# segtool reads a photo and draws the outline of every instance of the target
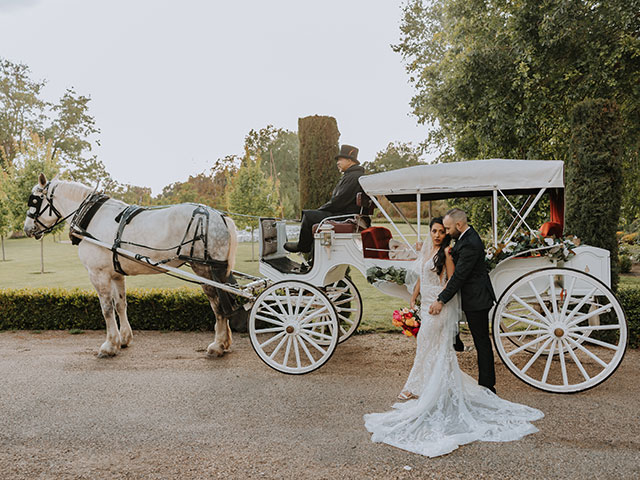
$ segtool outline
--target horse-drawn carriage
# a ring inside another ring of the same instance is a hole
[[[360,182],[367,196],[359,199],[363,211],[354,218],[327,218],[316,229],[313,267],[309,270],[290,259],[283,247],[286,237],[284,220],[262,219],[260,226],[260,272],[273,282],[254,300],[249,319],[251,342],[259,357],[271,367],[286,373],[307,373],[324,364],[337,346],[355,332],[362,315],[362,301],[357,289],[345,272],[351,266],[366,276],[370,267],[404,269],[417,255],[415,244],[422,240],[421,221],[422,202],[462,197],[489,197],[491,201],[493,250],[510,242],[522,226],[533,234],[540,235],[529,223],[528,217],[545,193],[550,197],[551,221],[541,226],[543,234],[561,236],[564,223],[563,161],[481,160],[466,162],[417,166],[361,177]],[[585,245],[574,247],[565,261],[550,258],[547,253],[567,246],[548,237],[549,241],[542,246],[502,259],[490,274],[498,300],[492,314],[493,337],[498,354],[509,370],[526,383],[546,391],[565,393],[581,391],[597,385],[610,376],[621,362],[627,343],[627,327],[623,310],[611,290],[609,251]],[[372,214],[372,205],[380,210],[404,248],[389,249],[392,233],[385,227],[362,228],[362,218]],[[416,242],[411,242],[382,206],[382,198],[408,223]],[[406,287],[383,281],[375,284],[383,293],[409,300],[410,293]],[[502,203],[511,214],[512,222],[502,233],[498,231],[499,208]],[[416,226],[410,223],[396,203],[415,202]],[[520,207],[513,204],[514,195],[526,199]],[[415,255],[398,255],[408,251]]]
[[[172,238],[183,238],[174,256],[165,258],[170,248],[150,248],[124,238],[123,229],[135,213],[119,201],[111,210],[129,217],[120,220],[115,241],[106,242],[81,228],[71,228],[76,236],[92,247],[123,258],[123,269],[140,268],[166,272],[203,285],[219,320],[221,300],[213,294],[213,288],[245,298],[250,338],[254,350],[267,365],[283,373],[302,374],[313,371],[328,361],[337,347],[357,330],[363,311],[361,295],[347,273],[351,266],[366,276],[369,268],[408,268],[423,237],[421,215],[423,202],[460,197],[490,197],[492,217],[492,247],[508,244],[521,227],[536,233],[526,219],[545,193],[550,197],[551,221],[543,225],[542,232],[561,235],[564,222],[563,162],[555,161],[511,160],[481,160],[456,163],[418,166],[360,177],[360,183],[366,195],[360,195],[361,214],[326,219],[314,228],[314,256],[311,268],[293,260],[283,247],[286,240],[286,221],[261,217],[259,229],[261,278],[234,271],[235,277],[244,280],[241,284],[220,280],[232,269],[223,256],[217,259],[206,253],[209,244],[221,244],[235,235],[231,222],[225,223],[211,212],[195,205],[182,220]],[[622,308],[610,288],[609,252],[592,246],[577,246],[570,258],[550,261],[547,252],[564,246],[552,240],[549,244],[503,259],[490,274],[498,300],[492,314],[493,337],[498,354],[509,370],[529,385],[551,392],[568,393],[589,389],[611,376],[622,360],[627,345],[627,326]],[[87,192],[75,195],[81,200],[62,199],[58,209],[54,208],[53,188],[41,180],[30,200],[31,211],[24,230],[38,236],[66,218],[89,209]],[[126,308],[121,313],[117,296],[109,297],[108,288],[122,296],[125,283],[112,273],[116,286],[104,287],[106,297],[101,302],[107,325],[107,354],[120,339],[125,346]],[[216,322],[216,340],[209,346],[209,353],[221,354],[231,344],[226,322]],[[379,281],[374,285],[383,293],[409,300],[410,293],[405,285]],[[377,207],[397,234],[395,239],[389,228],[369,225],[373,209]],[[512,223],[499,236],[498,225],[500,201],[511,213]],[[382,198],[408,223],[411,235],[399,227],[383,207]],[[415,225],[408,221],[397,203],[414,202],[416,209]],[[122,326],[118,337],[113,308],[114,303]],[[231,243],[225,251],[231,266],[234,249]],[[184,263],[190,263],[196,274],[177,268]],[[514,195],[527,200],[518,208],[513,204]],[[210,224],[226,230],[222,237]],[[117,231],[115,225],[103,232]]]

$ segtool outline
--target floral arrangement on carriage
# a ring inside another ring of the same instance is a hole
[[[486,258],[487,264],[490,270],[494,269],[501,261],[511,257],[542,257],[546,257],[551,261],[566,261],[575,255],[574,249],[580,245],[580,239],[574,236],[558,237],[543,237],[540,232],[520,231],[507,243],[499,243],[497,247],[489,246],[486,251]]]

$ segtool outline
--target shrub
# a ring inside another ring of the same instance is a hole
[[[82,330],[103,330],[105,326],[97,294],[93,291],[83,290],[44,289],[0,289],[0,330],[14,329],[33,330],[77,329]],[[213,330],[215,318],[208,301],[204,294],[196,290],[181,288],[179,289],[132,289],[127,292],[128,316],[134,329],[161,330]]]
[[[629,344],[630,348],[636,348],[640,347],[640,288],[625,287],[620,289],[617,295],[625,312],[629,329]]]
[[[619,258],[620,272],[623,273],[627,273],[631,272],[632,266],[632,258],[628,255],[620,255]]]
[[[640,236],[637,231],[633,233],[627,234],[622,236],[621,238],[621,242],[627,244],[631,245],[635,243],[636,243]]]

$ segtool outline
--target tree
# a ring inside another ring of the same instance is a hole
[[[299,216],[300,206],[299,177],[299,143],[297,133],[269,125],[257,131],[251,130],[245,138],[245,148],[252,156],[260,156],[263,160],[261,164],[262,171],[268,176],[279,182],[279,194],[282,204],[285,217],[292,218]]]
[[[299,159],[300,193],[300,209],[311,209],[316,208],[328,201],[341,174],[336,167],[335,157],[339,152],[338,140],[340,135],[335,118],[326,116],[316,116],[300,117],[298,121],[298,134],[300,145]]]
[[[394,142],[390,142],[385,149],[377,153],[373,161],[365,163],[364,165],[368,173],[377,173],[418,165],[422,162],[420,156],[421,152],[420,148],[415,147],[410,143]]]
[[[620,213],[622,194],[622,119],[616,104],[608,100],[598,99],[582,101],[574,109],[571,116],[572,128],[569,159],[567,163],[566,228],[568,232],[576,235],[587,244],[604,248],[610,251],[612,286],[616,289],[619,275],[618,246],[616,235]]]
[[[442,151],[441,160],[485,158],[538,158],[567,159],[571,135],[570,112],[574,105],[588,98],[599,97],[614,100],[619,106],[623,131],[622,160],[626,168],[625,189],[634,193],[625,196],[625,213],[640,215],[640,185],[637,181],[640,126],[640,35],[640,0],[611,0],[606,2],[561,0],[526,2],[446,0],[435,2],[409,0],[404,9],[400,42],[393,48],[404,58],[410,78],[416,89],[411,106],[420,123],[429,124],[433,127],[425,143]]]

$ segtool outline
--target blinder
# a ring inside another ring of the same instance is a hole
[[[31,194],[29,197],[28,202],[28,210],[27,215],[29,218],[36,219],[40,215],[40,211],[44,198],[40,196]]]

